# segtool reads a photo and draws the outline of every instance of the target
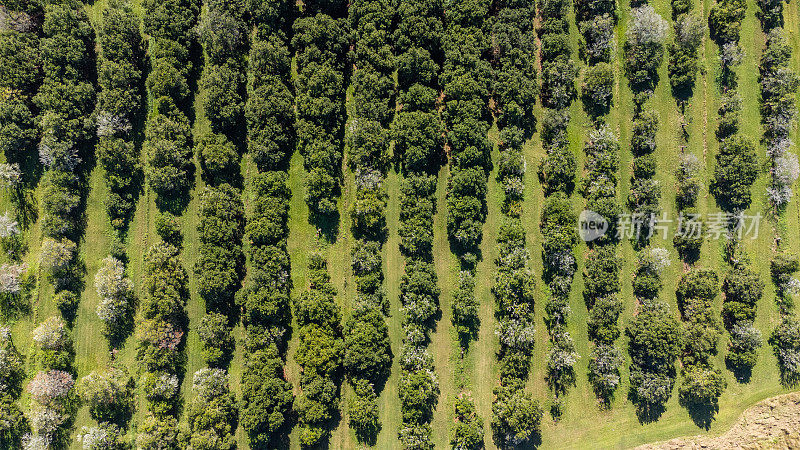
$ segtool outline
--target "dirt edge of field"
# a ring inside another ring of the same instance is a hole
[[[644,445],[636,448],[640,450],[669,449],[728,449],[732,448],[747,449],[781,449],[785,448],[800,449],[800,391],[763,400],[747,409],[729,431],[717,437],[699,436],[678,438],[663,442]]]

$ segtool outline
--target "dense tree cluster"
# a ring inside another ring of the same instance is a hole
[[[142,52],[142,40],[139,29],[139,19],[128,4],[112,2],[103,11],[102,21],[98,31],[98,42],[100,51],[98,57],[98,84],[99,88],[97,112],[97,158],[105,170],[105,176],[109,191],[104,203],[113,227],[120,230],[125,228],[134,211],[140,176],[139,148],[134,142],[134,124],[138,121],[141,110]]]
[[[186,194],[192,183],[191,173],[193,169],[191,141],[191,128],[187,114],[190,104],[189,78],[194,74],[190,54],[193,34],[200,8],[199,2],[192,0],[148,0],[144,2],[143,29],[149,40],[148,52],[151,69],[146,81],[151,106],[148,117],[143,148],[146,156],[147,164],[146,172],[149,185],[157,195],[160,206],[179,206],[186,202]]]
[[[792,297],[800,290],[800,282],[793,276],[800,268],[800,263],[796,254],[780,251],[774,255],[770,265],[771,275],[776,291],[776,299],[782,319],[780,323],[773,332],[769,341],[778,360],[783,383],[787,385],[794,385],[800,378],[800,341],[798,337],[798,324],[793,310],[794,302]],[[756,348],[760,345],[760,333],[751,326],[752,330],[758,334],[759,344]],[[732,330],[732,342],[734,334]]]
[[[673,95],[679,102],[681,109],[692,95],[698,70],[699,49],[702,43],[706,30],[704,22],[698,12],[693,12],[694,6],[693,0],[671,0],[674,35],[673,42],[668,44],[668,72]]]
[[[113,256],[109,256],[101,261],[101,266],[95,275],[95,288],[100,299],[96,311],[103,324],[103,332],[114,348],[129,335],[133,328],[133,320],[135,305],[135,295],[132,281],[126,276],[124,263]]]
[[[347,21],[341,16],[345,3],[339,0],[328,3],[322,2],[307,5],[306,16],[295,20],[293,27],[292,45],[296,50],[297,76],[295,80],[298,143],[308,175],[306,182],[306,201],[312,213],[323,216],[332,216],[336,213],[341,179],[341,164],[343,156],[343,129],[346,117],[344,100],[347,83],[346,56],[348,41]]]
[[[613,99],[614,71],[610,63],[616,49],[614,30],[617,21],[616,2],[607,0],[599,1],[573,0],[578,29],[581,33],[580,48],[580,55],[587,65],[583,75],[583,82],[581,88],[581,93],[586,111],[595,119],[606,114],[610,109]]]
[[[497,179],[505,191],[501,210],[504,214],[497,243],[498,255],[496,259],[497,271],[492,289],[496,302],[495,314],[499,323],[500,350],[498,355],[502,369],[500,383],[503,388],[518,390],[528,378],[535,334],[534,327],[535,279],[529,264],[530,256],[526,246],[525,232],[521,216],[524,192],[525,161],[521,146],[532,136],[535,124],[533,108],[538,90],[536,79],[535,57],[536,49],[534,24],[535,12],[532,7],[524,2],[509,1],[497,13],[492,29],[495,81],[493,94],[496,107],[497,122],[500,133],[500,154]],[[497,409],[492,421],[494,434],[498,442],[525,441],[538,431],[532,426],[527,435],[517,433],[502,416],[504,411],[500,404],[503,400],[497,397],[494,403]],[[472,316],[477,317],[477,301],[473,300],[475,312]],[[458,422],[455,431],[466,428]],[[527,422],[524,426],[535,425]]]
[[[681,354],[683,336],[680,323],[674,318],[666,302],[657,297],[663,285],[662,278],[663,270],[671,264],[667,250],[659,248],[646,248],[639,252],[633,283],[633,290],[638,302],[639,311],[632,322],[626,327],[626,333],[630,340],[628,350],[631,360],[629,397],[635,404],[640,421],[647,422],[658,419],[671,395],[676,376],[675,361]]]
[[[616,2],[607,0],[599,1],[575,0],[574,5],[578,28],[581,33],[581,56],[587,65],[583,76],[582,93],[584,108],[594,120],[595,129],[590,132],[588,141],[584,145],[585,160],[584,169],[585,180],[580,187],[582,195],[586,198],[586,209],[601,215],[608,221],[608,228],[603,236],[591,242],[585,259],[583,296],[589,311],[588,334],[594,346],[589,357],[588,376],[594,391],[603,406],[608,407],[621,380],[620,369],[624,361],[621,352],[614,342],[620,335],[618,320],[623,307],[618,295],[620,289],[619,276],[621,262],[617,255],[616,220],[620,210],[616,201],[618,177],[620,147],[617,136],[604,124],[604,115],[608,113],[613,101],[614,72],[611,65],[616,47],[614,28],[617,22]]]
[[[380,427],[377,415],[377,393],[374,387],[383,385],[388,375],[392,356],[389,346],[388,329],[382,314],[388,313],[388,302],[383,287],[383,268],[381,250],[387,234],[385,211],[388,196],[384,185],[385,173],[388,168],[390,136],[389,125],[394,115],[394,84],[393,75],[396,65],[390,41],[392,30],[393,9],[389,2],[382,0],[358,0],[349,5],[349,20],[354,39],[353,49],[354,69],[352,80],[353,94],[353,116],[348,127],[347,138],[349,153],[348,164],[356,179],[356,198],[350,210],[353,234],[356,238],[352,251],[352,266],[356,284],[356,305],[352,315],[345,324],[345,338],[347,349],[345,363],[349,378],[357,397],[351,404],[350,424],[361,442],[374,442]]]
[[[248,435],[252,448],[268,448],[283,437],[287,432],[294,397],[291,384],[284,377],[283,368],[291,316],[290,293],[291,286],[289,254],[287,250],[289,201],[291,196],[287,183],[287,162],[294,149],[294,115],[287,33],[291,25],[291,4],[287,0],[273,3],[265,3],[260,7],[251,6],[249,11],[252,24],[248,72],[248,97],[245,108],[248,136],[248,152],[260,172],[247,180],[250,205],[245,237],[249,244],[248,278],[238,297],[245,331],[245,368],[241,379],[242,400],[240,407],[240,421]]]
[[[783,12],[785,0],[758,0],[759,11],[756,14],[761,22],[762,28],[766,33],[776,28],[782,28],[784,24]]]
[[[484,443],[483,439],[484,435],[483,420],[479,417],[473,399],[463,394],[456,399],[455,408],[455,418],[456,422],[453,427],[450,443],[453,448],[466,450],[483,448]]]
[[[658,418],[671,395],[676,376],[675,360],[679,357],[682,346],[682,336],[680,323],[673,316],[665,301],[658,299],[649,300],[645,298],[641,300],[640,311],[626,329],[626,333],[629,338],[629,353],[631,358],[630,375],[630,397],[636,406],[639,417],[644,421],[651,421]]]
[[[668,23],[657,14],[652,6],[646,4],[633,9],[626,33],[625,52],[625,64],[628,80],[635,97],[635,103],[632,134],[630,147],[634,157],[630,191],[627,200],[627,204],[635,224],[634,244],[641,247],[647,244],[654,224],[653,218],[658,214],[661,191],[659,184],[654,178],[656,169],[654,153],[656,149],[656,137],[659,119],[655,111],[644,107],[644,103],[650,98],[659,81],[657,72],[663,60],[664,44],[668,29]]]
[[[576,265],[573,248],[579,242],[576,230],[577,217],[573,212],[568,199],[574,187],[574,179],[577,166],[567,139],[567,129],[570,119],[569,106],[576,96],[577,67],[572,58],[572,52],[568,32],[568,13],[570,2],[566,0],[556,0],[543,3],[539,9],[541,16],[539,28],[542,82],[540,96],[544,111],[541,123],[540,136],[548,155],[540,163],[539,174],[547,199],[542,212],[540,226],[543,236],[543,277],[549,287],[549,297],[545,309],[545,319],[552,347],[548,353],[547,380],[551,389],[557,397],[565,393],[575,378],[573,365],[577,358],[573,341],[566,328],[569,309],[568,300]],[[524,370],[528,371],[528,365],[524,364]],[[508,362],[507,366],[519,365]]]
[[[239,172],[239,152],[244,136],[239,131],[244,118],[245,62],[245,54],[243,50],[247,42],[247,27],[244,19],[245,9],[243,1],[209,1],[206,10],[197,26],[198,36],[206,55],[206,61],[198,86],[205,91],[202,101],[203,110],[210,123],[210,132],[199,139],[196,152],[200,159],[204,175],[210,184],[217,185],[222,183],[237,184]]]
[[[239,190],[225,183],[217,187],[207,187],[200,195],[200,205],[199,209],[200,221],[198,226],[199,236],[199,255],[195,270],[198,280],[199,295],[204,299],[208,311],[229,315],[233,314],[234,297],[240,286],[244,270],[244,256],[241,243],[244,226],[244,208]]]
[[[754,144],[749,138],[738,134],[742,100],[737,91],[737,76],[735,68],[741,61],[742,53],[738,43],[742,20],[745,14],[746,3],[739,0],[720,0],[712,8],[708,19],[712,38],[718,44],[721,65],[720,86],[722,94],[719,111],[720,118],[716,134],[720,142],[713,177],[708,187],[722,209],[727,212],[740,213],[749,207],[751,202],[750,188],[757,178],[759,170]],[[730,266],[722,282],[722,290],[725,296],[722,311],[723,324],[730,334],[726,364],[738,378],[746,380],[757,360],[757,352],[762,344],[761,335],[754,325],[757,303],[763,293],[764,285],[758,274],[748,267],[748,260],[742,249],[734,228],[741,224],[737,221],[732,221],[728,228],[725,246],[725,258]]]
[[[676,292],[680,312],[684,327],[684,339],[681,357],[682,365],[682,380],[679,392],[681,402],[689,407],[690,414],[695,414],[699,411],[713,414],[718,409],[717,402],[727,385],[721,370],[713,365],[713,358],[717,353],[717,345],[720,336],[721,326],[714,313],[713,302],[719,291],[719,282],[717,274],[713,270],[703,269],[694,269],[683,274],[678,284]],[[711,415],[705,414],[703,426],[708,427]]]
[[[400,190],[400,249],[405,259],[405,272],[401,280],[400,289],[401,312],[403,321],[403,344],[398,356],[400,365],[400,404],[403,415],[398,437],[404,449],[433,449],[430,422],[433,411],[438,401],[438,381],[434,372],[433,359],[426,348],[439,308],[439,288],[433,258],[433,219],[436,209],[436,174],[443,160],[444,148],[443,130],[437,109],[440,89],[439,74],[442,57],[443,21],[443,3],[437,0],[401,0],[398,5],[394,38],[397,66],[399,108],[392,126],[392,137],[395,141],[394,154],[399,159],[404,177]]]
[[[791,137],[797,114],[796,97],[800,80],[790,64],[792,50],[782,28],[778,27],[769,32],[759,68],[761,92],[761,116],[764,133],[762,140],[766,144],[770,166],[771,184],[767,189],[768,197],[773,207],[779,210],[785,207],[792,195],[792,186],[800,173],[797,155],[788,150],[794,146]]]
[[[33,349],[33,358],[37,372],[25,388],[30,395],[31,404],[28,414],[28,422],[30,426],[30,434],[25,436],[25,440],[38,440],[50,445],[64,445],[69,437],[69,432],[78,404],[75,386],[75,371],[73,365],[75,351],[67,324],[59,317],[54,316],[44,321],[32,331]]]
[[[710,191],[716,198],[721,208],[731,212],[739,212],[749,207],[751,200],[750,188],[758,176],[758,167],[754,144],[749,138],[738,136],[742,99],[736,91],[737,79],[735,68],[741,61],[741,50],[738,44],[741,21],[745,13],[745,3],[738,0],[724,0],[716,4],[712,9],[709,20],[712,36],[719,45],[722,73],[720,77],[722,94],[719,111],[720,118],[716,134],[720,144],[716,159],[713,178],[709,186]]]
[[[37,119],[38,107],[33,99],[43,79],[42,55],[40,51],[40,37],[42,17],[41,5],[37,2],[6,2],[3,9],[4,23],[0,28],[0,151],[6,157],[0,172],[3,187],[8,190],[18,220],[26,227],[33,219],[27,194],[36,180],[31,176],[39,171],[22,169],[33,169],[39,156],[36,147],[39,141],[39,123]],[[0,238],[3,250],[13,259],[19,258],[24,246],[17,227],[5,228]]]
[[[22,384],[25,377],[24,364],[22,357],[16,348],[12,340],[10,329],[5,327],[0,327],[0,350],[3,356],[0,360],[0,415],[3,419],[0,423],[0,445],[9,448],[19,447],[24,433],[28,430],[28,425],[17,402],[22,392]]]
[[[188,421],[188,444],[186,448],[193,449],[209,449],[232,450],[237,448],[235,435],[238,424],[238,413],[235,396],[230,391],[227,372],[222,369],[213,369],[205,368],[194,373],[192,388],[194,396],[187,406],[186,416]]]
[[[53,283],[55,301],[68,323],[73,320],[82,286],[83,267],[77,253],[77,244],[83,232],[82,216],[85,165],[81,162],[91,158],[93,131],[95,124],[93,110],[95,91],[92,83],[95,77],[93,56],[94,33],[81,3],[72,1],[52,2],[45,6],[38,52],[41,57],[42,84],[32,100],[39,113],[37,120],[41,133],[38,147],[40,161],[47,170],[42,179],[42,194],[39,207],[43,238],[39,262]],[[32,400],[29,416],[31,434],[27,439],[60,445],[65,442],[77,404],[74,386],[74,371],[72,367],[74,352],[66,323],[55,317],[46,321],[33,331],[38,372],[27,388]],[[13,75],[18,86],[32,89],[38,78],[36,70],[27,69],[24,65]],[[14,116],[26,113],[21,102]],[[23,133],[17,139],[25,139],[25,129],[19,128]],[[38,57],[28,62],[37,63]]]
[[[299,329],[299,342],[295,357],[302,370],[300,385],[302,391],[295,401],[294,408],[298,415],[300,430],[299,438],[302,446],[312,446],[326,442],[330,434],[329,422],[337,412],[341,379],[346,353],[345,342],[342,337],[341,312],[335,301],[336,290],[331,282],[327,267],[327,262],[318,254],[311,254],[308,271],[309,287],[295,301],[294,309]]]
[[[631,10],[631,17],[626,30],[626,40],[624,46],[624,59],[625,73],[634,92],[652,91],[659,82],[657,70],[661,65],[664,55],[664,43],[666,39],[668,30],[668,24],[655,10],[651,5],[646,3]]]
[[[723,324],[730,334],[729,352],[726,356],[726,362],[731,370],[741,378],[747,378],[750,371],[757,361],[757,352],[761,344],[760,334],[754,327],[758,301],[763,296],[764,284],[758,273],[749,268],[749,262],[735,236],[730,236],[725,248],[726,260],[731,265],[722,282],[722,291],[725,295],[722,310]]]
[[[83,404],[88,406],[91,417],[99,423],[96,427],[84,427],[77,438],[83,443],[84,448],[95,449],[123,449],[125,429],[134,409],[134,383],[124,367],[114,365],[103,371],[94,371],[81,379],[77,385],[78,394]]]
[[[739,37],[742,23],[746,13],[746,0],[718,0],[711,8],[708,19],[710,32],[712,39],[718,43],[721,47],[726,44],[734,43],[738,46]]]
[[[95,76],[93,60],[94,32],[80,2],[66,1],[46,5],[42,30],[44,35],[40,47],[42,57],[43,81],[34,101],[39,110],[38,122],[41,128],[41,139],[39,143],[39,159],[47,170],[41,181],[40,220],[45,238],[41,255],[46,256],[46,247],[55,240],[72,250],[50,272],[58,305],[67,321],[73,320],[77,306],[77,298],[82,290],[82,263],[75,250],[83,231],[82,214],[85,190],[83,161],[90,158],[92,137],[95,124],[93,112],[95,93],[92,83]]]
[[[447,197],[447,228],[451,246],[460,259],[464,270],[472,270],[479,256],[479,247],[482,237],[482,228],[486,215],[486,193],[487,171],[490,166],[491,143],[488,138],[488,131],[491,125],[491,115],[488,109],[488,102],[492,86],[492,68],[482,55],[489,47],[488,23],[484,21],[488,14],[489,2],[483,1],[457,1],[445,9],[445,36],[443,40],[444,60],[440,80],[444,95],[444,109],[442,114],[447,132],[450,173]]]
[[[144,297],[140,308],[141,320],[137,332],[138,339],[137,358],[141,375],[139,383],[146,400],[146,416],[138,425],[137,447],[146,449],[169,448],[177,446],[177,417],[179,400],[179,387],[187,357],[184,352],[186,321],[185,305],[188,298],[188,275],[179,258],[179,242],[168,242],[169,235],[161,233],[162,242],[154,243],[145,255],[144,279]]]
[[[591,242],[584,269],[584,297],[589,313],[588,327],[589,337],[595,345],[589,360],[589,377],[596,395],[608,406],[620,382],[620,369],[623,362],[621,352],[614,342],[621,334],[617,323],[622,309],[622,303],[618,296],[620,288],[619,276],[621,262],[617,255],[616,221],[620,208],[616,201],[620,148],[618,137],[605,125],[591,132],[584,147],[585,159],[585,181],[581,187],[583,196],[587,199],[586,208],[608,219],[608,229],[604,235]]]
[[[200,194],[199,253],[195,268],[198,284],[198,291],[206,306],[206,314],[201,320],[197,329],[205,361],[209,367],[195,373],[193,389],[197,394],[190,405],[187,417],[189,424],[189,448],[235,449],[235,432],[238,422],[238,406],[228,387],[228,377],[226,368],[233,356],[234,342],[231,332],[231,326],[237,316],[235,309],[235,296],[241,285],[244,274],[245,255],[242,250],[242,239],[244,228],[244,206],[238,189],[224,183],[216,187],[208,187]]]
[[[784,315],[780,323],[775,329],[769,338],[769,342],[778,360],[782,381],[785,385],[795,386],[800,378],[800,323],[794,315]]]

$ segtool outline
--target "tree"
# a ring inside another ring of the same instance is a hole
[[[205,172],[208,177],[218,183],[227,180],[234,179],[238,168],[238,162],[239,156],[235,147],[232,142],[223,135],[214,133],[210,133],[202,136],[197,144],[197,152],[200,156],[203,166]]]
[[[473,400],[462,393],[456,400],[455,409],[455,422],[452,428],[450,442],[453,449],[464,450],[475,450],[483,448],[484,431],[483,424],[483,420],[478,416]]]
[[[620,369],[624,363],[624,359],[619,349],[612,345],[597,345],[592,352],[589,360],[588,371],[589,379],[596,395],[606,403],[610,401],[619,385],[621,380]]]
[[[126,448],[121,431],[117,425],[102,423],[96,427],[82,427],[79,434],[77,436],[77,440],[81,443],[84,450],[122,450]]]
[[[590,113],[596,116],[602,115],[606,113],[611,105],[613,93],[614,78],[613,69],[609,64],[602,62],[588,68],[585,73],[582,88],[582,93],[584,101]]]
[[[344,358],[344,367],[348,374],[356,379],[365,379],[372,382],[376,382],[386,377],[389,373],[392,357],[387,326],[381,313],[372,307],[350,317],[345,325],[344,338],[345,353]]]
[[[439,390],[438,381],[435,375],[432,371],[422,370],[411,372],[405,372],[401,374],[399,388],[399,393],[404,423],[421,423],[429,421],[438,400]]]
[[[133,381],[124,369],[113,367],[104,372],[94,371],[80,380],[77,387],[80,399],[89,406],[91,417],[99,422],[113,422],[119,424],[123,424],[129,419],[134,407],[133,390]]]
[[[795,318],[791,316],[784,316],[781,322],[775,329],[769,338],[769,342],[778,360],[781,371],[782,380],[785,384],[794,385],[800,377],[800,322]]]
[[[238,425],[238,413],[234,396],[229,390],[227,373],[221,369],[202,369],[194,373],[192,389],[196,395],[190,403],[187,409],[187,417],[190,432],[188,448],[207,448],[225,450],[231,450],[236,448],[235,431]]]
[[[530,440],[534,435],[538,434],[543,412],[537,401],[532,399],[532,396],[519,386],[512,385],[495,387],[495,399],[492,406],[493,415],[492,420],[492,427],[495,434],[504,444],[513,445],[520,445]]]
[[[21,392],[22,387],[22,383],[25,377],[23,362],[22,357],[14,345],[9,328],[2,327],[0,330],[0,388],[0,397],[4,398],[8,396],[12,398],[18,397]],[[0,441],[2,441],[2,433],[0,430]]]
[[[715,405],[727,386],[727,382],[719,369],[706,368],[699,366],[692,366],[684,371],[683,377],[683,382],[678,391],[682,401],[689,404],[704,405]]]
[[[262,350],[258,350],[246,356],[245,364],[246,369],[243,373],[242,382],[242,400],[240,418],[243,427],[248,433],[252,445],[266,446],[275,438],[288,421],[291,413],[294,397],[291,384],[283,378],[283,364],[274,345]]]
[[[46,372],[38,372],[30,382],[26,389],[33,399],[41,405],[49,407],[59,408],[63,409],[74,405],[73,393],[74,379],[69,373],[59,370],[51,370]]]
[[[657,82],[657,70],[663,59],[663,46],[667,35],[668,25],[666,21],[657,14],[652,6],[646,5],[632,9],[630,22],[626,31],[625,54],[625,70],[632,85],[637,90],[642,90],[652,86]]]
[[[73,261],[78,246],[73,242],[65,238],[58,240],[50,238],[45,238],[42,243],[42,247],[40,253],[39,260],[41,267],[53,276],[67,269]]]
[[[158,450],[166,448],[177,448],[177,441],[179,428],[176,417],[170,415],[166,415],[162,417],[158,417],[149,412],[140,423],[137,430],[136,443],[137,448],[144,450]]]
[[[719,151],[716,156],[716,165],[714,171],[714,178],[710,184],[710,190],[724,209],[731,211],[739,211],[747,208],[751,202],[750,188],[758,176],[758,165],[754,145],[749,139],[738,136],[733,136],[722,141]]]
[[[200,340],[204,359],[209,366],[214,367],[224,367],[232,356],[233,349],[235,344],[228,322],[228,318],[222,314],[215,312],[209,312],[201,320],[197,330]]]
[[[348,410],[350,414],[349,426],[355,430],[357,438],[362,442],[371,442],[381,429],[377,399],[374,388],[366,379],[358,379],[354,385],[355,396],[350,401]]]

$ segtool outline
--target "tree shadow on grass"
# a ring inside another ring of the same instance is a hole
[[[726,368],[732,372],[738,383],[742,383],[745,384],[750,382],[752,374],[752,367],[746,366],[735,365],[730,362],[726,360]]]
[[[339,233],[340,215],[338,211],[335,211],[329,214],[323,214],[312,211],[311,210],[309,219],[310,223],[314,225],[319,231],[320,235],[324,238],[327,243],[331,244],[335,243]]]
[[[717,402],[709,403],[698,403],[687,401],[681,398],[679,403],[687,410],[695,425],[707,431],[709,430],[711,424],[715,418],[716,413],[720,410]]]

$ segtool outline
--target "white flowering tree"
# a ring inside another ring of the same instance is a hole
[[[112,339],[112,345],[116,339],[123,338],[128,335],[132,328],[133,307],[134,295],[132,281],[125,274],[125,267],[121,261],[110,256],[102,260],[101,266],[95,276],[95,287],[100,299],[96,311],[99,318],[103,321],[105,334]]]

